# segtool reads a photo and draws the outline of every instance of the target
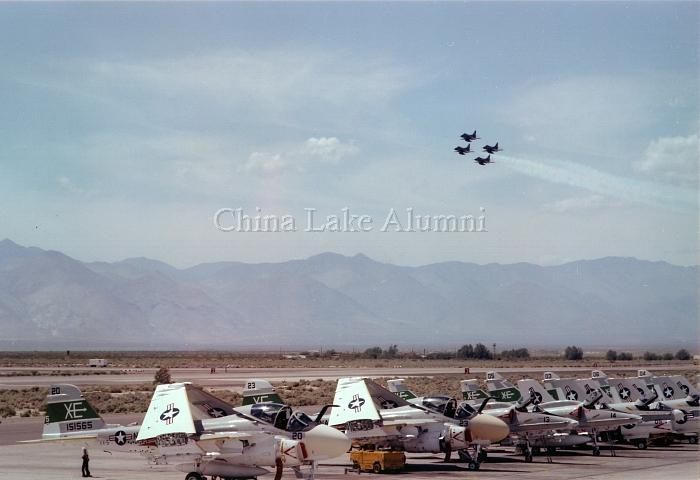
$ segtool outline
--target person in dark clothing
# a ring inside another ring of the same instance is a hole
[[[89,470],[89,457],[88,452],[86,447],[82,447],[82,477],[91,477],[91,474]]]

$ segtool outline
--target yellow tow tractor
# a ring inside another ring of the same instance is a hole
[[[404,452],[400,451],[382,450],[361,450],[355,450],[350,453],[350,458],[355,469],[368,472],[379,473],[390,471],[400,471],[405,467],[406,459]]]

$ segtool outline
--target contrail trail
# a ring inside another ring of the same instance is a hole
[[[504,155],[498,155],[497,162],[520,173],[555,183],[565,184],[589,190],[589,191],[621,199],[674,210],[697,210],[699,202],[698,192],[692,189],[660,184],[648,181],[619,176],[597,170],[574,162],[551,160],[544,162],[523,158]]]

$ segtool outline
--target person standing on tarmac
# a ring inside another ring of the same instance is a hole
[[[88,452],[86,447],[82,447],[82,477],[92,477],[92,476],[89,470],[89,457]]]

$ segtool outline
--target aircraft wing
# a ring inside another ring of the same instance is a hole
[[[25,440],[17,441],[17,443],[25,443],[30,444],[35,443],[58,442],[67,442],[93,440],[97,439],[97,434],[86,434],[84,435],[78,435],[67,437],[61,437],[42,439],[37,439]]]
[[[387,420],[383,420],[382,425],[385,426],[418,426],[430,423],[438,423],[437,419],[426,418],[422,419],[403,419]]]
[[[567,428],[571,428],[572,422],[567,422],[565,418],[560,421],[552,420],[551,422],[543,423],[545,422],[524,423],[518,423],[516,429],[517,432],[539,431],[546,430],[554,430]],[[551,419],[555,416],[550,416]]]
[[[259,432],[224,432],[209,434],[202,434],[197,441],[197,446],[205,452],[219,451],[223,449],[224,443],[230,440],[248,440],[252,442],[259,439],[269,437],[272,435],[261,431]]]

